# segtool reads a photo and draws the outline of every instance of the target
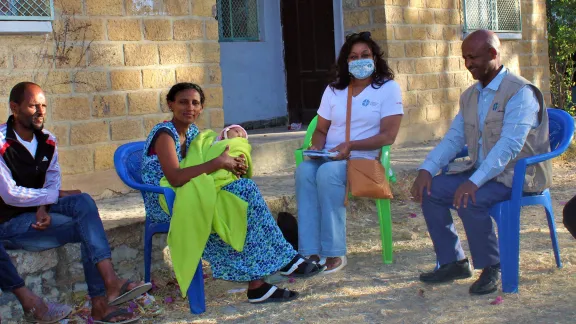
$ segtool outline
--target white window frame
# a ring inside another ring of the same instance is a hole
[[[47,34],[52,32],[52,22],[54,18],[54,5],[53,0],[49,0],[50,12],[50,16],[7,16],[9,15],[4,16],[0,15],[0,34]],[[9,0],[13,7],[17,0]]]

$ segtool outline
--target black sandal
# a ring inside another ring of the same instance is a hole
[[[292,276],[298,278],[308,278],[314,276],[323,272],[327,267],[319,264],[311,260],[307,259],[302,256],[298,254],[290,263],[280,270],[280,274],[287,276]]]
[[[256,289],[252,289],[247,291],[248,301],[255,304],[257,303],[278,302],[288,302],[298,298],[300,293],[286,289],[283,289],[276,286],[265,283],[262,286]]]

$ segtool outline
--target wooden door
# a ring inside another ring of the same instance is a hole
[[[330,73],[335,61],[334,21],[333,10],[333,0],[281,0],[281,13],[284,47],[284,57],[286,73],[288,111],[290,123],[301,122],[307,125],[315,115],[320,103],[321,97],[326,86],[330,81]]]

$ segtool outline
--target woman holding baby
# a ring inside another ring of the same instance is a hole
[[[298,207],[298,222],[299,252],[322,265],[326,265],[325,274],[336,272],[346,266],[346,208],[344,204],[346,192],[346,159],[377,159],[381,148],[394,142],[400,127],[403,111],[400,85],[395,82],[393,73],[383,58],[383,53],[377,43],[372,40],[368,31],[349,35],[341,49],[337,62],[337,74],[323,94],[318,112],[317,126],[313,135],[311,150],[328,150],[339,154],[333,158],[318,158],[305,161],[296,169],[296,195]],[[352,91],[350,129],[350,141],[345,141],[348,91]]]
[[[238,179],[221,188],[247,202],[247,227],[243,251],[239,252],[226,243],[216,234],[210,234],[202,257],[210,263],[214,277],[231,281],[249,281],[247,295],[250,302],[257,303],[273,301],[280,302],[293,300],[298,296],[297,292],[279,288],[263,281],[264,277],[278,271],[282,274],[300,277],[310,277],[322,272],[324,268],[302,257],[287,243],[272,216],[256,184],[250,179],[241,177],[248,171],[245,156],[231,157],[228,147],[217,157],[202,164],[181,168],[180,163],[185,157],[195,138],[199,137],[200,132],[195,122],[203,111],[205,100],[204,92],[198,85],[190,83],[179,83],[172,87],[166,97],[167,103],[173,114],[172,120],[158,124],[153,128],[146,141],[142,166],[142,179],[144,183],[158,186],[162,177],[166,178],[172,187],[181,187],[191,180],[204,174],[211,174],[223,169],[232,172]],[[170,222],[170,216],[161,208],[157,194],[147,193],[144,199],[147,215],[152,222]],[[225,128],[217,140],[247,136],[246,132],[239,126]]]

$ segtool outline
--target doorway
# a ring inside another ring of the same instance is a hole
[[[316,115],[324,90],[330,81],[330,74],[335,61],[334,13],[333,0],[281,0],[281,18],[284,47],[284,58],[286,74],[287,106],[290,123],[299,123],[308,124]]]

